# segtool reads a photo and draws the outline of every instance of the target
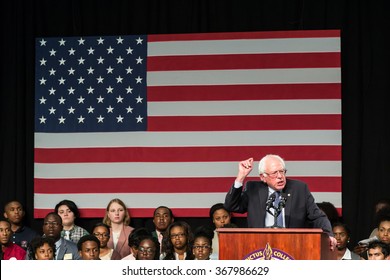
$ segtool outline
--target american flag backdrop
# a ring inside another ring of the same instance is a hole
[[[280,154],[286,161],[289,177],[306,181],[317,202],[329,201],[341,210],[341,99],[340,34],[338,30],[317,31],[255,32],[120,36],[36,38],[34,198],[34,217],[41,218],[61,200],[72,199],[81,210],[82,217],[102,217],[109,200],[120,197],[126,204],[132,217],[152,217],[153,209],[160,205],[171,207],[177,217],[207,217],[210,206],[223,200],[237,174],[238,162],[253,156],[256,161],[268,153]],[[257,164],[248,179],[258,180]]]

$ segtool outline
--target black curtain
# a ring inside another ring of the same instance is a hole
[[[388,14],[390,1],[336,0],[260,0],[252,1],[214,0],[210,1],[192,0],[141,0],[137,1],[123,0],[3,0],[0,4],[1,38],[0,51],[0,92],[1,98],[0,117],[0,201],[1,211],[8,200],[17,199],[26,206],[28,223],[37,230],[41,230],[41,222],[33,219],[33,212],[34,82],[34,37],[182,33],[254,31],[332,29],[341,29],[342,65],[342,116],[343,130],[342,134],[343,176],[343,219],[352,228],[352,243],[367,237],[373,228],[373,205],[381,198],[390,198],[390,187],[388,181],[390,131],[387,125],[390,115],[386,101],[390,91],[388,38],[390,22]],[[133,226],[151,226],[150,220],[133,219]],[[78,223],[89,229],[96,220],[86,219]],[[202,224],[208,219],[193,219],[186,219],[194,226]],[[237,225],[244,225],[245,221],[237,219]]]

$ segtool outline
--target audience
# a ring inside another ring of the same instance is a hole
[[[124,202],[118,198],[115,198],[110,201],[107,206],[105,216],[102,222],[106,224],[110,227],[110,237],[108,243],[108,247],[113,249],[117,251],[121,256],[121,258],[128,256],[131,252],[130,248],[128,245],[128,237],[134,228],[129,226],[130,222],[130,216],[127,208]]]
[[[156,237],[149,235],[145,235],[147,236],[141,236],[139,240],[139,245],[137,249],[136,260],[159,260],[160,251],[159,253],[159,251],[160,245]]]
[[[78,252],[77,245],[73,242],[65,239],[61,236],[61,232],[63,228],[62,223],[61,217],[55,212],[49,212],[45,217],[43,223],[43,232],[45,237],[49,237],[53,239],[55,243],[56,249],[55,256],[55,260],[79,260],[80,256]]]
[[[337,252],[337,259],[340,260],[359,260],[360,256],[349,250],[347,246],[350,241],[350,229],[346,226],[348,225],[338,222],[337,222],[333,224],[332,228],[335,239],[336,237],[337,245],[336,244]]]
[[[78,240],[77,246],[79,254],[82,260],[100,260],[99,256],[100,254],[100,242],[96,236],[92,235],[85,235]]]
[[[35,231],[28,227],[23,224],[23,220],[25,216],[25,212],[22,204],[18,201],[13,200],[7,203],[4,208],[4,217],[8,220],[11,225],[11,229],[12,235],[10,239],[11,242],[17,244],[25,250],[27,249],[31,240],[36,237],[40,235]]]
[[[212,243],[214,232],[205,227],[200,227],[195,231],[194,235],[194,239],[192,247],[193,252],[195,261],[196,260],[210,260],[210,257],[213,252]]]
[[[130,247],[131,253],[127,256],[121,259],[126,260],[135,260],[138,252],[138,248],[140,243],[140,238],[143,237],[148,236],[152,236],[148,229],[144,227],[139,228],[135,229],[131,232],[131,233],[128,238],[128,246]]]
[[[359,244],[353,248],[355,253],[360,255],[363,259],[367,257],[366,250],[367,252],[367,246],[368,246],[370,242],[377,241],[381,241],[389,245],[390,241],[390,212],[385,209],[381,209],[377,214],[377,219],[376,217],[377,222],[376,235],[365,240],[359,242]]]
[[[379,220],[378,227],[378,231],[377,236],[380,241],[389,245],[390,243],[390,213],[386,213],[386,215],[383,215]]]
[[[219,242],[217,229],[222,227],[227,224],[231,224],[231,213],[225,208],[223,203],[218,203],[216,204],[215,204],[210,208],[209,215],[213,223],[215,229],[214,232],[214,236],[212,240],[212,253],[213,251],[211,258],[214,259],[218,259],[219,249]]]
[[[155,231],[152,232],[152,236],[156,237],[158,240],[160,244],[160,253],[162,249],[162,241],[166,230],[169,225],[174,222],[174,217],[171,209],[165,206],[160,206],[155,209],[153,217],[153,222],[155,226]]]
[[[99,258],[102,260],[120,260],[121,258],[120,254],[112,248],[108,248],[107,244],[110,237],[110,230],[108,226],[106,224],[102,223],[98,223],[96,224],[95,224],[92,230],[92,234],[100,241],[100,249]]]
[[[332,226],[335,223],[340,222],[340,217],[336,207],[331,203],[329,202],[319,202],[321,203],[316,203],[318,207],[322,210],[323,213],[325,213],[329,220]]]
[[[208,228],[205,226],[199,227],[193,234],[190,226],[184,221],[174,221],[174,217],[171,209],[165,206],[159,206],[154,210],[153,219],[155,229],[152,233],[145,227],[134,229],[129,226],[130,216],[126,206],[122,200],[115,198],[108,203],[103,223],[95,223],[90,236],[87,230],[76,225],[75,221],[80,215],[76,204],[70,200],[63,200],[55,206],[55,212],[48,213],[44,219],[43,228],[44,236],[40,237],[38,233],[22,224],[22,220],[25,214],[22,205],[17,201],[9,201],[4,208],[4,216],[7,220],[0,220],[1,259],[57,260],[61,259],[116,260],[152,260],[156,259],[169,260],[203,260],[218,259],[218,235],[216,229],[224,227],[238,227],[231,223],[231,213],[225,208],[223,203],[214,204],[210,209],[209,214],[215,229]],[[329,202],[322,202],[316,204],[327,216],[332,223],[332,230],[337,242],[337,260],[355,260],[364,258],[373,259],[390,259],[389,253],[390,235],[390,210],[388,199],[381,199],[375,206],[376,213],[377,227],[373,232],[378,239],[369,238],[360,256],[349,250],[350,231],[346,224],[341,223],[341,218],[333,204]],[[18,243],[28,245],[27,252],[20,251],[21,247]],[[162,238],[161,245],[157,238]],[[11,242],[12,235],[15,243]]]
[[[375,219],[375,225],[378,225],[379,221],[383,215],[384,217],[390,213],[390,199],[380,199],[375,205],[375,216],[374,221]],[[378,235],[378,229],[376,226],[372,231],[369,237],[371,237],[370,238]]]
[[[29,257],[30,260],[54,260],[55,258],[55,250],[56,252],[55,244],[53,239],[48,237],[36,237],[30,242]]]
[[[1,219],[0,222],[0,239],[2,256],[1,260],[24,260],[26,255],[26,251],[21,247],[19,245],[15,244],[10,241],[12,233],[11,230],[11,224],[6,220]]]
[[[390,258],[390,250],[389,245],[383,242],[379,241],[373,241],[375,242],[371,242],[368,246],[367,252],[367,256],[368,260],[389,260]]]
[[[75,220],[80,217],[79,210],[77,206],[73,201],[69,200],[63,200],[55,206],[55,212],[61,217],[62,221],[63,229],[61,232],[61,236],[67,240],[74,241],[72,242],[77,243],[82,236],[89,234],[87,230],[75,224]]]
[[[167,233],[163,240],[162,255],[161,253],[160,259],[167,260],[193,260],[194,258],[192,251],[191,245],[193,242],[193,235],[190,227],[186,222],[182,221],[178,221],[169,225],[167,229]]]

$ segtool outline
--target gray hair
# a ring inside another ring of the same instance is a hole
[[[282,158],[278,155],[273,154],[269,154],[265,156],[259,161],[259,173],[260,175],[265,173],[266,172],[265,167],[266,169],[266,164],[267,160],[271,158],[276,159],[282,164],[284,170],[285,168],[286,170],[286,166],[283,158]]]

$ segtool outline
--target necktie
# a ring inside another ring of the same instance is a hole
[[[274,204],[275,212],[276,210],[279,206],[280,198],[281,196],[279,191],[278,191],[276,192],[275,193],[275,199]],[[283,227],[283,216],[282,211],[281,211],[278,216],[276,221],[276,225],[279,227]],[[282,210],[281,208],[280,210]]]
[[[65,233],[64,237],[66,240],[70,240],[70,232],[66,230],[65,229]]]
[[[158,240],[160,244],[160,253],[162,249],[162,245],[163,235],[160,231],[158,234]]]

